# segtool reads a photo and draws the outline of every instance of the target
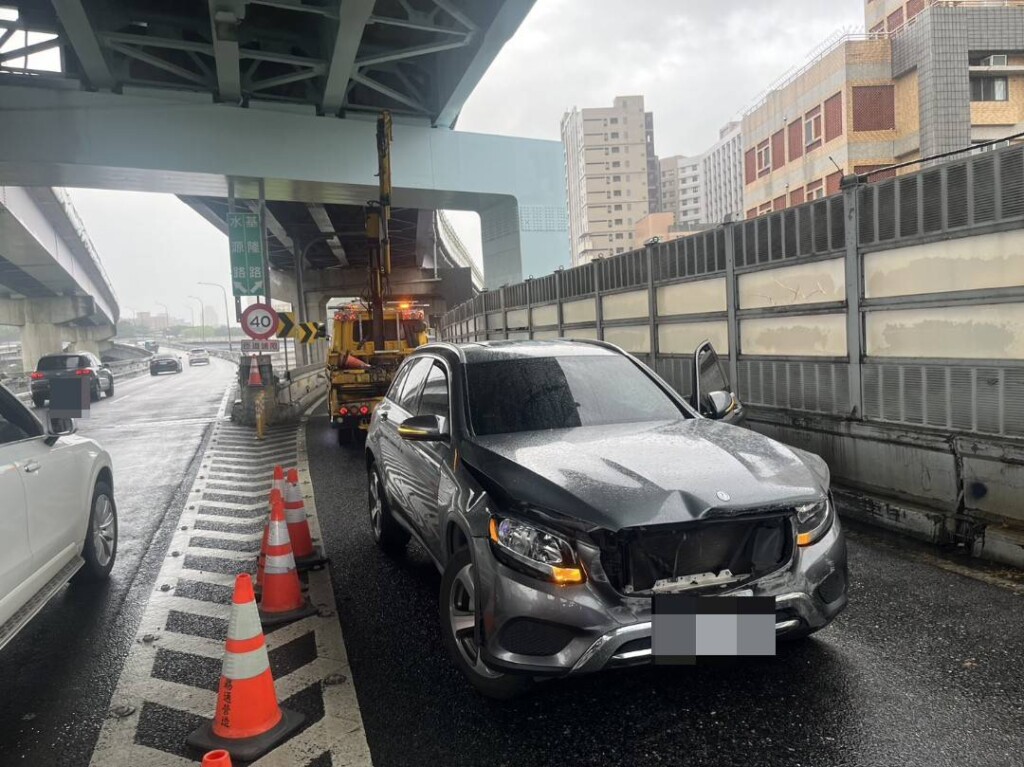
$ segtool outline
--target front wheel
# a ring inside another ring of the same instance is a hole
[[[479,617],[473,563],[469,549],[463,549],[453,555],[445,568],[440,589],[439,612],[443,641],[453,662],[479,692],[492,699],[509,700],[520,696],[529,691],[535,684],[532,677],[502,673],[487,666],[482,658],[476,638],[477,621]]]
[[[76,575],[76,580],[100,581],[108,577],[115,561],[118,536],[118,525],[112,487],[106,482],[100,479],[95,485],[86,535],[82,555],[86,563]]]
[[[109,381],[109,386],[107,392],[107,397],[111,399],[114,395],[115,390],[114,379],[111,377]]]

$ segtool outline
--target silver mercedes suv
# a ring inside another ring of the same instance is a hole
[[[429,344],[405,360],[384,400],[373,413],[366,444],[370,519],[376,540],[385,551],[398,555],[413,536],[422,544],[442,574],[439,605],[441,629],[451,658],[477,689],[491,697],[510,698],[523,692],[539,679],[658,661],[655,602],[663,595],[774,598],[774,639],[802,638],[826,626],[847,604],[846,544],[829,493],[829,471],[821,458],[720,420],[736,399],[723,392],[708,393],[712,417],[703,416],[639,361],[608,343],[579,341],[502,341],[459,345]]]

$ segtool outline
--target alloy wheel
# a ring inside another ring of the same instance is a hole
[[[467,664],[477,674],[484,677],[495,678],[502,677],[501,673],[492,670],[484,664],[475,640],[475,630],[477,622],[475,592],[472,563],[468,563],[456,574],[449,593],[448,608],[450,629],[460,653]]]
[[[100,493],[95,499],[93,513],[92,536],[92,542],[97,563],[101,567],[106,567],[109,563],[113,554],[116,533],[114,509],[111,499],[105,494]]]
[[[370,476],[369,487],[370,500],[369,509],[374,535],[376,539],[380,539],[382,532],[383,506],[383,495],[379,478],[376,472],[372,472]]]

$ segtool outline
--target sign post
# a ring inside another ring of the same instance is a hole
[[[266,295],[263,263],[264,241],[260,216],[251,212],[228,212],[227,218],[231,264],[232,290],[236,297]]]

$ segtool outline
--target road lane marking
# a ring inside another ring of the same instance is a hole
[[[211,473],[211,463],[234,452],[229,443],[253,433],[223,419],[234,396],[230,387],[213,421],[214,430],[142,618],[135,641],[124,666],[110,705],[125,705],[134,709],[128,717],[106,719],[90,763],[96,767],[143,760],[148,767],[183,767],[196,764],[179,739],[166,732],[188,731],[202,718],[212,717],[224,639],[212,638],[227,622],[235,573],[254,569],[255,555],[233,549],[257,544],[262,534],[258,529],[232,531],[232,524],[258,526],[266,515],[265,479],[260,475],[261,492],[235,493],[218,485]],[[328,568],[307,573],[309,597],[322,613],[266,633],[272,666],[280,663],[275,684],[280,704],[304,710],[309,718],[307,728],[253,764],[260,767],[298,767],[315,762],[369,767],[371,761],[335,604]],[[304,419],[301,425],[272,429],[273,438],[291,437],[297,469],[313,539],[322,540],[309,473]],[[246,484],[251,472],[233,477],[235,484]],[[203,526],[204,521],[219,524],[220,528]],[[269,444],[264,454],[277,454]]]

